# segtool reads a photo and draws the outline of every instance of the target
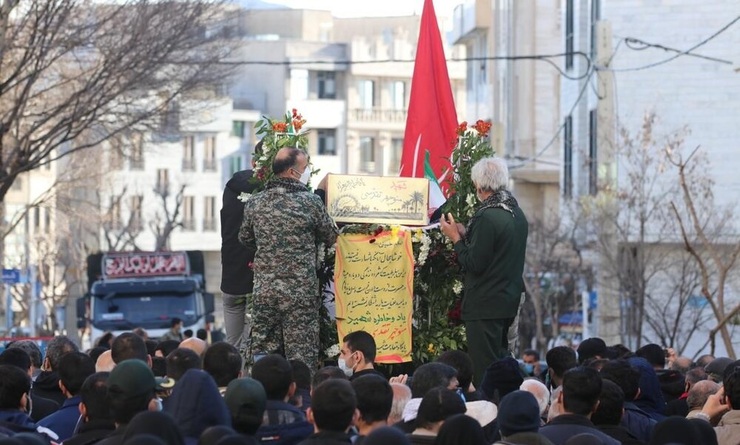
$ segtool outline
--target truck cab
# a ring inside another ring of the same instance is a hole
[[[205,284],[202,252],[198,251],[182,252],[134,252],[95,254],[88,257],[88,271],[89,289],[87,294],[77,301],[78,327],[89,325],[93,341],[109,330],[116,335],[140,327],[145,329],[151,338],[158,338],[169,330],[172,319],[176,317],[183,320],[183,329],[208,329],[213,320],[214,298],[212,294],[205,292]]]

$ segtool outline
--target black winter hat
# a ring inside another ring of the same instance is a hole
[[[492,363],[486,370],[481,383],[481,390],[486,395],[489,400],[499,400],[512,391],[518,390],[523,381],[523,377],[521,369],[517,361],[511,357],[506,357]],[[498,390],[498,397],[495,396]]]
[[[579,364],[583,364],[585,360],[598,356],[604,358],[607,353],[607,347],[603,339],[596,337],[583,340],[579,345],[577,351]]]
[[[506,395],[500,402],[498,416],[498,422],[501,433],[504,437],[517,433],[524,432],[537,432],[540,426],[540,415],[539,406],[534,396],[529,392],[520,390],[516,390]]]

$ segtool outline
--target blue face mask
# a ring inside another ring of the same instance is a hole
[[[533,375],[534,369],[534,364],[525,363],[523,366],[525,373],[529,375]]]
[[[462,401],[466,403],[467,402],[464,394],[462,389],[457,387],[456,392],[458,395],[462,400]]]

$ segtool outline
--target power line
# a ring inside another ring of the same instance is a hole
[[[651,48],[661,49],[667,52],[674,52],[679,54],[703,59],[720,63],[733,65],[733,62],[728,60],[707,56],[677,49],[658,44],[647,42],[637,38],[627,37],[622,40],[628,48],[637,51],[642,51]],[[636,46],[636,44],[641,46]]]
[[[522,165],[533,162],[549,163],[555,165],[561,165],[558,163],[541,161],[539,159],[555,142],[565,127],[565,121],[563,121],[547,144],[546,144],[532,157],[511,156],[508,158],[523,162]],[[578,95],[572,106],[566,116],[572,115],[583,97],[590,83],[590,81],[593,75],[597,70],[593,68],[589,70],[589,72],[583,86],[580,90]],[[512,169],[518,168],[522,166],[514,167],[513,165]]]
[[[663,60],[638,67],[617,69],[609,68],[608,69],[615,72],[639,71],[651,68],[665,64],[683,56],[698,56],[690,53],[696,49],[706,44],[724,32],[740,20],[740,16],[738,16],[710,36],[688,49],[683,51],[680,51],[675,55]],[[717,60],[721,62],[725,63],[727,61]],[[639,40],[635,39],[633,40],[636,42]]]
[[[740,20],[740,16],[738,16],[710,36],[688,49],[683,51],[657,44],[653,44],[634,38],[628,38],[620,39],[606,66],[607,67],[594,67],[586,72],[587,78],[575,102],[566,116],[571,115],[574,111],[584,94],[590,83],[591,78],[594,72],[601,70],[609,70],[613,72],[636,71],[647,69],[664,64],[683,56],[692,56],[714,61],[721,63],[732,64],[732,62],[691,53],[696,49],[706,44],[724,32]],[[608,68],[619,49],[622,43],[634,50],[643,50],[649,47],[654,47],[668,51],[676,52],[677,54],[669,58],[640,67],[620,69],[616,69]],[[565,127],[565,122],[563,122],[548,143],[532,157],[511,156],[508,158],[521,161],[522,165],[532,162],[548,163],[539,159],[555,142]],[[631,45],[635,43],[646,45],[642,48],[637,48]],[[613,80],[616,84],[616,75]]]
[[[535,55],[509,56],[463,57],[465,58],[447,58],[446,62],[465,62],[506,60],[513,61],[520,61],[529,60],[546,62],[558,71],[562,77],[572,80],[580,80],[587,77],[592,65],[590,57],[586,53],[579,51],[566,53]],[[414,63],[417,59],[389,59],[367,60],[318,60],[290,60],[274,61],[264,60],[242,61],[221,61],[216,63],[221,65],[232,66],[246,66],[255,65],[278,66],[329,65],[345,65],[343,66],[370,64]],[[575,76],[570,75],[564,71],[552,59],[563,58],[561,57],[572,56],[581,56],[586,62],[586,71],[584,74]],[[179,64],[198,64],[198,61],[185,61]],[[209,61],[204,63],[213,63]]]

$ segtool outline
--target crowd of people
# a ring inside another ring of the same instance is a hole
[[[546,352],[544,361],[532,366],[508,356],[489,364],[479,386],[474,386],[474,364],[466,351],[445,351],[435,361],[421,365],[408,375],[386,376],[374,362],[377,347],[372,335],[360,330],[344,337],[337,365],[315,369],[300,360],[288,360],[280,354],[267,354],[245,370],[243,357],[236,347],[226,342],[208,343],[200,338],[151,340],[142,329],[108,338],[84,353],[66,336],[57,336],[47,344],[45,357],[36,343],[25,339],[10,343],[0,356],[0,444],[134,445],[163,444],[273,444],[277,445],[394,444],[480,445],[491,444],[643,444],[656,445],[681,444],[736,445],[740,443],[740,361],[703,355],[696,362],[650,343],[633,352],[620,345],[608,346],[599,338],[586,339],[576,349],[560,345]],[[528,350],[522,356],[534,356],[538,353]]]
[[[272,167],[275,177],[253,196],[252,171],[238,173],[226,187],[222,212],[222,287],[227,342],[208,342],[208,332],[183,332],[182,320],[172,317],[169,330],[160,338],[151,340],[141,327],[119,335],[107,334],[86,352],[66,336],[57,336],[47,344],[44,356],[35,342],[24,339],[10,343],[0,355],[0,445],[43,444],[91,445],[232,445],[240,444],[301,445],[424,445],[553,444],[740,445],[740,361],[703,355],[696,362],[652,343],[634,351],[590,337],[576,347],[557,346],[547,351],[542,362],[538,351],[524,350],[521,362],[511,356],[524,289],[522,275],[528,228],[527,219],[508,189],[508,169],[501,158],[485,158],[477,162],[470,173],[480,204],[466,227],[456,222],[451,214],[441,215],[441,230],[452,242],[464,275],[463,319],[468,340],[464,350],[449,350],[407,374],[389,376],[376,366],[376,339],[362,329],[344,336],[335,366],[318,367],[318,310],[321,300],[316,273],[318,248],[334,243],[338,231],[324,209],[322,183],[313,194],[305,187],[311,172],[306,152],[288,147],[278,150]]]

